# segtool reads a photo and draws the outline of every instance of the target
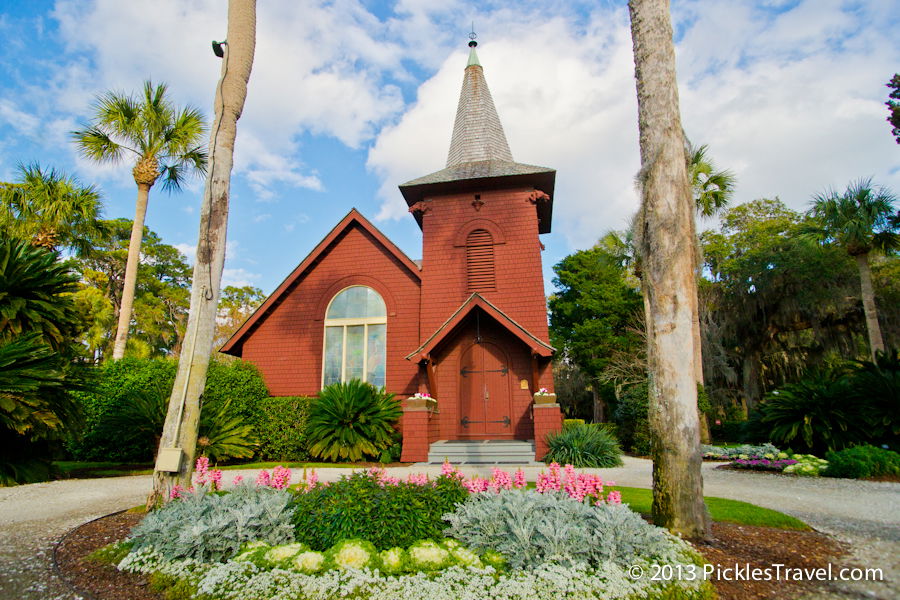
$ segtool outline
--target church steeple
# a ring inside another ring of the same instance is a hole
[[[447,163],[447,168],[466,163],[490,160],[514,162],[500,121],[475,50],[477,43],[472,33],[469,45],[471,49],[465,72],[456,115]]]
[[[441,170],[409,181],[398,186],[420,228],[423,224],[423,215],[428,203],[450,194],[469,193],[477,194],[482,191],[494,189],[534,189],[534,198],[530,200],[535,206],[539,221],[539,233],[549,233],[551,226],[553,197],[556,171],[550,168],[514,162],[475,49],[477,43],[471,34],[470,51],[461,90],[446,167]]]

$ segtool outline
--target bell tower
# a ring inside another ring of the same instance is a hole
[[[478,57],[473,33],[455,119],[446,168],[403,184],[399,187],[423,233],[423,273],[421,330],[425,336],[439,327],[472,293],[478,293],[503,311],[512,319],[544,341],[548,339],[546,304],[542,274],[540,234],[550,232],[556,170],[514,161]]]

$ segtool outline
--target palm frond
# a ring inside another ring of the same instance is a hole
[[[123,159],[127,151],[135,152],[132,148],[116,143],[108,133],[96,126],[92,126],[85,129],[71,132],[74,140],[78,146],[79,152],[84,157],[99,163],[118,163]]]

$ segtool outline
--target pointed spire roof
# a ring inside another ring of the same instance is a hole
[[[500,160],[513,163],[512,155],[481,66],[475,50],[476,43],[473,39],[469,44],[471,48],[468,62],[466,67],[456,115],[447,163],[447,168],[466,163],[487,160]]]
[[[518,163],[514,161],[475,49],[477,43],[472,39],[457,110],[446,168],[399,185],[408,206],[412,206],[428,197],[476,190],[497,189],[516,187],[532,187],[547,194],[550,200],[537,204],[540,220],[539,233],[549,233],[552,214],[552,204],[556,171],[550,168]],[[420,227],[422,226],[422,213],[416,211],[414,215]]]

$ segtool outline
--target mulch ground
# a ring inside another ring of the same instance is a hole
[[[827,567],[828,563],[843,564],[844,553],[836,542],[828,536],[815,532],[801,532],[715,522],[712,529],[714,541],[697,547],[709,562],[722,568],[748,565],[752,568],[768,568],[775,564],[781,564],[791,568],[816,568]],[[146,577],[116,571],[115,567],[86,560],[86,556],[100,547],[124,538],[132,527],[143,517],[139,513],[118,513],[80,526],[65,536],[56,549],[55,559],[62,577],[87,600],[162,600],[162,595],[150,592]],[[721,600],[758,600],[769,599],[788,600],[823,589],[822,583],[783,581],[731,581],[713,580]]]

